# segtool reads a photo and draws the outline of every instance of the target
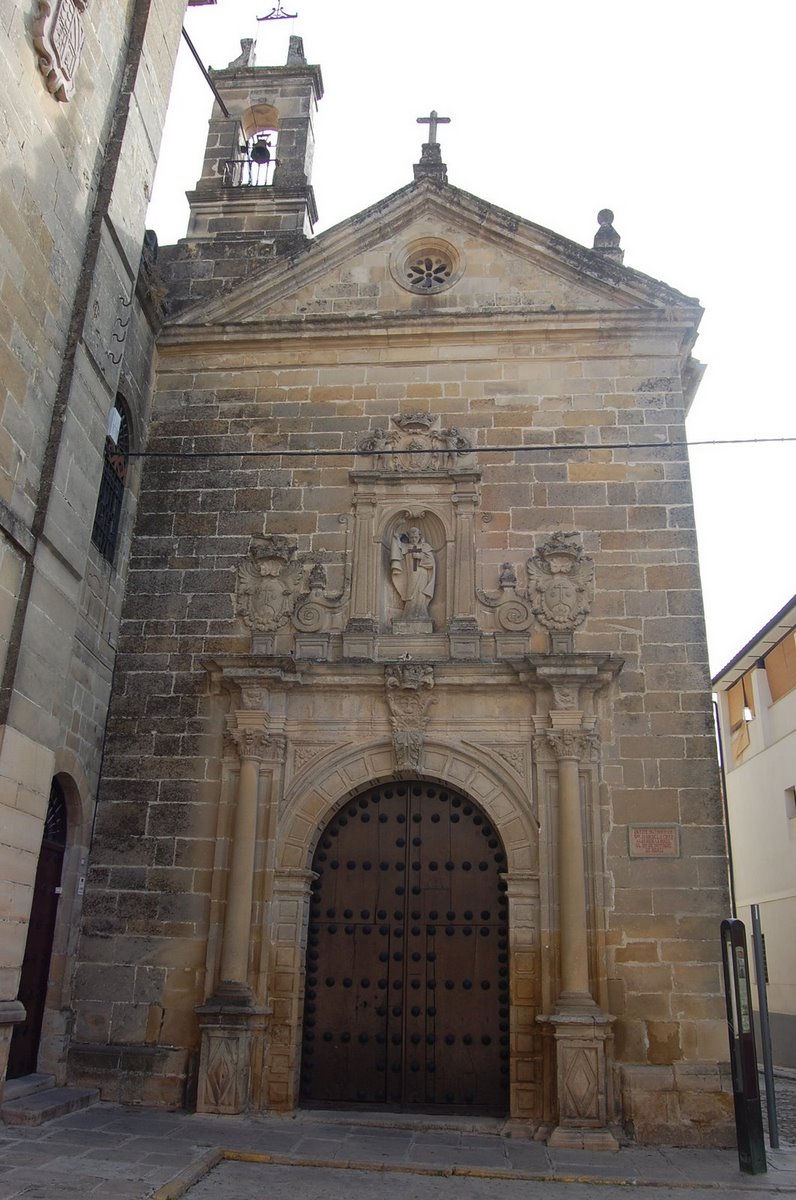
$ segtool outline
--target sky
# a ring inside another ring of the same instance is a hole
[[[240,38],[256,37],[258,65],[284,64],[290,33],[302,36],[307,60],[321,65],[325,91],[318,115],[313,180],[322,231],[409,183],[428,128],[415,122],[433,109],[452,120],[438,130],[450,183],[590,247],[599,208],[611,207],[628,265],[699,299],[706,310],[694,354],[708,366],[686,427],[690,441],[796,437],[796,7],[791,0],[758,0],[753,11],[735,0],[618,0],[608,6],[582,0],[478,2],[474,0],[282,0],[281,9],[296,19],[260,22],[277,0],[217,0],[217,5],[188,9],[185,26],[205,64],[223,68],[240,53]],[[796,441],[724,446],[693,446],[690,452],[711,667],[715,674],[796,592]],[[163,245],[184,236],[189,211],[184,196],[200,175],[212,95],[183,45],[148,220]]]

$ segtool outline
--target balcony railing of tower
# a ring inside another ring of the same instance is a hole
[[[249,156],[222,161],[222,182],[225,187],[252,187],[267,186],[273,184],[273,175],[278,163],[276,159],[263,162]]]

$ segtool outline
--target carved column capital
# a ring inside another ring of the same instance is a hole
[[[248,759],[254,759],[261,760],[269,757],[274,740],[269,735],[265,723],[261,720],[256,724],[242,721],[240,716],[251,716],[251,714],[234,714],[228,719],[227,730],[228,737],[236,749],[241,760]]]
[[[564,760],[587,761],[595,757],[599,748],[599,738],[596,734],[576,729],[546,730],[543,736],[559,762]]]

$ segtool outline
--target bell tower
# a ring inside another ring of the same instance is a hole
[[[273,242],[273,254],[280,254],[311,234],[317,215],[311,176],[314,143],[314,120],[323,91],[320,67],[306,63],[301,37],[291,36],[285,65],[256,67],[254,40],[242,40],[242,54],[224,69],[209,71],[218,95],[211,115],[202,173],[195,189],[187,194],[191,208],[187,240],[227,239],[237,242]]]

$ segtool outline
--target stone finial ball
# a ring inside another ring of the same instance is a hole
[[[597,217],[598,223],[600,226],[613,224],[614,214],[611,210],[606,208],[599,211]]]

